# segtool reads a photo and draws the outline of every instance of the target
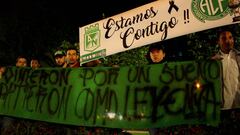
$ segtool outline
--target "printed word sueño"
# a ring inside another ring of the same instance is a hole
[[[172,83],[175,81],[179,82],[184,80],[190,82],[195,81],[200,78],[201,78],[207,81],[211,81],[216,79],[220,77],[220,70],[221,70],[217,61],[206,61],[204,62],[197,62],[197,64],[195,65],[191,63],[187,63],[173,66],[174,67],[170,67],[169,64],[164,64],[160,74],[159,76],[159,80],[161,83],[168,84]]]

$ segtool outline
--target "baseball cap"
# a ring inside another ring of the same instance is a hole
[[[55,57],[60,56],[64,56],[65,54],[66,53],[62,50],[57,50],[54,54]]]
[[[152,44],[151,46],[150,44],[149,51],[150,52],[156,49],[157,50],[163,50],[164,52],[164,48],[163,45],[159,44]]]

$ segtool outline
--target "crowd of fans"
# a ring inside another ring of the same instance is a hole
[[[221,105],[222,110],[229,109],[239,108],[240,106],[240,52],[234,48],[234,37],[230,31],[224,31],[218,34],[218,44],[220,48],[219,52],[210,59],[221,61],[222,65],[223,77],[222,96],[223,94],[222,101],[222,107]],[[93,67],[101,65],[101,60],[96,60],[80,65],[79,58],[79,54],[77,48],[72,47],[65,50],[59,49],[53,54],[55,62],[55,67],[69,68],[88,67]],[[165,58],[166,54],[163,46],[156,44],[150,46],[148,53],[146,57],[150,64],[163,64],[167,62]],[[16,62],[15,67],[30,67],[33,69],[37,69],[41,67],[41,64],[38,58],[34,57],[30,59],[30,63],[26,57],[21,55],[16,58]],[[5,71],[5,67],[0,65],[0,80]],[[150,129],[150,134],[154,134],[159,133],[160,130],[152,128],[154,129]],[[103,128],[91,128],[88,132],[94,132],[98,130],[105,129]],[[10,117],[5,119],[10,123],[13,121]],[[122,130],[112,130],[118,132]]]

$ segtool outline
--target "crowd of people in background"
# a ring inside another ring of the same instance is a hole
[[[80,66],[79,58],[79,54],[77,49],[73,47],[71,47],[67,49],[66,52],[62,49],[58,49],[54,54],[54,56],[56,67],[70,68],[85,67],[95,67],[101,65],[102,62],[99,59],[91,61],[87,63],[85,63],[81,65]]]
[[[98,66],[102,63],[101,60],[94,60],[84,64],[80,65],[79,56],[79,52],[77,48],[75,47],[70,47],[65,50],[63,49],[58,49],[53,53],[54,61],[54,67],[70,68],[87,67],[93,67]],[[16,62],[14,66],[19,67],[30,67],[33,69],[37,69],[41,67],[42,67],[41,63],[39,58],[34,56],[29,59],[24,55],[20,55],[16,58]],[[0,78],[5,70],[5,67],[7,66],[0,65]]]
[[[216,55],[212,57],[212,59],[221,61],[223,66],[223,78],[224,82],[223,89],[223,108],[228,109],[240,105],[240,76],[239,68],[240,66],[240,52],[234,48],[235,41],[231,31],[226,30],[219,33],[218,38],[217,44],[219,45],[220,50]],[[79,56],[79,50],[75,47],[70,47],[65,50],[63,49],[57,49],[53,54],[55,67],[69,68],[88,67],[93,67],[101,65],[101,60],[96,60],[80,65]],[[149,64],[160,64],[166,62],[166,52],[164,48],[166,42],[162,41],[157,44],[153,44],[149,46],[149,49],[146,55],[146,58]],[[15,67],[30,67],[33,69],[37,69],[42,67],[40,61],[37,57],[32,57],[29,59],[23,55],[19,55],[16,59]],[[0,77],[1,79],[5,70],[4,66],[0,65]]]

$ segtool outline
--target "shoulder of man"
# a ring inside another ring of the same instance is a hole
[[[238,66],[240,69],[240,51],[236,49],[233,49],[233,52],[235,53],[237,64],[238,62]]]
[[[211,57],[212,60],[222,60],[223,58],[221,51],[217,52],[214,56]]]
[[[233,51],[238,55],[240,55],[240,51],[234,48]]]

